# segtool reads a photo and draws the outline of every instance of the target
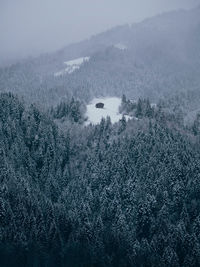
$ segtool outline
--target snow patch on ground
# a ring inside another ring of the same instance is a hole
[[[151,105],[151,108],[156,108],[158,106],[156,105],[158,104],[154,103],[149,104]]]
[[[97,98],[93,99],[91,103],[87,105],[87,110],[86,115],[88,118],[86,125],[91,124],[89,123],[96,124],[100,123],[101,119],[109,116],[111,118],[111,122],[114,123],[118,122],[121,118],[122,120],[122,114],[119,113],[119,108],[121,104],[121,99],[117,97],[109,97],[105,98]],[[104,103],[104,107],[103,109],[99,109],[94,106],[98,103]],[[125,116],[127,120],[132,117],[125,115],[127,116]]]
[[[64,64],[66,64],[68,66],[75,66],[73,65],[79,66],[84,63],[84,62],[89,61],[90,57],[83,57],[79,58],[72,60],[64,62]]]
[[[66,74],[70,74],[74,72],[75,70],[79,69],[81,65],[85,62],[88,62],[90,58],[91,57],[80,57],[82,58],[73,59],[75,60],[65,61],[64,63],[66,66],[66,68],[58,72],[54,73],[55,78],[56,77]]]
[[[127,50],[127,46],[121,43],[117,43],[119,44],[115,44],[114,47],[121,50]]]

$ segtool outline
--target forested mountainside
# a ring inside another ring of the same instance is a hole
[[[147,100],[141,100],[133,106],[139,119],[123,120],[116,124],[111,124],[109,119],[102,119],[101,123],[95,126],[86,126],[75,120],[76,116],[69,114],[63,104],[47,113],[42,113],[33,105],[28,107],[16,97],[10,94],[0,94],[0,169],[1,173],[0,196],[0,266],[35,266],[71,266],[182,266],[200,266],[200,153],[199,130],[200,122],[190,129],[185,127],[171,116],[167,115],[161,106],[158,110],[150,107]],[[53,120],[68,117],[68,123],[64,131],[58,128]],[[131,110],[129,100],[123,97],[122,110]]]
[[[126,267],[200,267],[200,8],[187,11],[181,10],[159,15],[137,24],[120,26],[79,43],[70,45],[57,52],[26,60],[0,69],[0,267]],[[111,117],[102,118],[100,122],[92,124],[88,114],[100,111],[96,107],[95,98],[103,108],[101,113],[106,115],[106,108],[117,118],[113,124]],[[108,99],[117,100],[115,110],[107,103],[114,103]],[[93,107],[88,113],[88,106]]]
[[[187,11],[181,10],[160,15],[146,20],[141,23],[117,27],[106,32],[95,36],[87,40],[77,44],[73,44],[55,53],[44,55],[38,58],[26,60],[22,62],[9,67],[0,69],[0,91],[11,91],[23,96],[31,103],[34,101],[40,104],[44,107],[55,105],[64,97],[70,98],[73,97],[83,99],[87,102],[95,96],[120,96],[124,93],[130,98],[150,98],[151,101],[156,102],[161,98],[184,93],[188,94],[188,91],[195,90],[199,91],[200,75],[200,68],[199,64],[200,52],[200,8]],[[72,73],[65,73],[62,75],[54,75],[65,69],[67,61],[76,59],[81,57],[89,57],[89,61],[85,62],[77,69]]]

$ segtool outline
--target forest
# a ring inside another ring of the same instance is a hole
[[[149,108],[149,101],[141,99],[132,106],[139,120],[133,119],[127,121],[123,118],[119,123],[111,124],[110,118],[104,119],[97,125],[84,126],[83,121],[77,119],[77,113],[70,114],[66,111],[68,106],[77,103],[75,111],[81,109],[81,104],[73,99],[65,104],[61,104],[47,112],[42,112],[33,104],[28,106],[19,98],[11,93],[1,93],[0,98],[0,169],[1,173],[0,196],[0,266],[25,266],[29,267],[49,266],[153,266],[200,266],[200,137],[199,133],[200,125],[199,115],[191,127],[184,125],[175,115],[166,113],[164,106]],[[122,104],[124,111],[129,102],[123,95]],[[65,127],[61,128],[63,117],[68,118]]]
[[[200,267],[200,7],[189,10],[181,10],[167,12],[134,24],[118,26],[79,42],[66,46],[59,50],[9,63],[0,62],[0,267]],[[93,104],[93,99],[100,99],[102,103],[106,98],[116,98],[119,102],[119,112],[113,112],[113,106],[105,107],[111,110],[117,118],[117,122],[113,123],[112,116],[104,116],[98,124],[89,119],[88,106]],[[48,31],[56,43],[58,35]],[[46,22],[46,9],[41,20]],[[39,26],[39,16],[35,19]],[[27,30],[32,29],[27,22]],[[13,42],[8,47],[17,45]],[[10,33],[4,32],[3,37]],[[66,71],[67,65],[70,71]]]

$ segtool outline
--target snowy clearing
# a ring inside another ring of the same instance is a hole
[[[70,74],[74,72],[75,70],[79,69],[81,65],[85,62],[88,62],[90,58],[91,57],[80,57],[82,58],[73,59],[75,60],[65,61],[64,63],[67,67],[64,69],[58,72],[54,73],[55,78],[56,77],[66,74]]]
[[[83,57],[79,58],[72,60],[64,62],[64,64],[66,64],[68,66],[75,66],[73,65],[79,66],[84,63],[84,62],[89,61],[90,57]]]
[[[88,122],[87,120],[86,125],[91,124],[89,123],[96,124],[100,123],[101,119],[109,116],[111,118],[111,122],[114,123],[118,122],[122,117],[122,114],[119,113],[119,108],[121,104],[121,99],[117,97],[109,97],[105,98],[97,98],[93,99],[91,103],[87,105],[87,110],[86,115],[88,118]],[[102,103],[104,104],[104,108],[103,109],[99,108],[96,108],[96,104],[98,103]],[[129,116],[125,116],[127,120],[132,117]]]
[[[115,44],[114,47],[121,50],[127,50],[127,46],[121,43],[117,43],[119,44]]]

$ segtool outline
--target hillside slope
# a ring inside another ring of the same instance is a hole
[[[120,26],[103,33],[94,36],[89,39],[79,43],[70,45],[55,53],[44,55],[38,58],[25,60],[25,61],[6,68],[0,69],[0,91],[12,91],[21,95],[25,96],[27,100],[31,102],[35,101],[47,106],[58,103],[64,97],[69,97],[73,96],[84,99],[87,103],[92,97],[105,96],[120,96],[125,92],[130,98],[147,97],[156,102],[160,97],[172,95],[175,92],[183,92],[193,89],[199,90],[200,76],[200,8],[187,11],[181,10],[163,14],[146,20],[137,24]],[[91,59],[72,72],[65,72],[61,75],[55,76],[55,74],[64,68],[64,62],[68,61],[72,61],[83,57]],[[123,50],[119,47],[127,47]]]

